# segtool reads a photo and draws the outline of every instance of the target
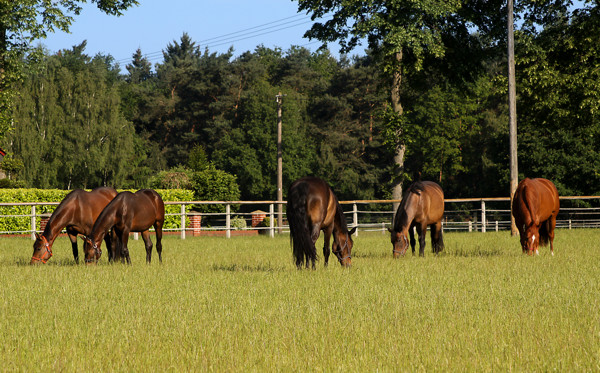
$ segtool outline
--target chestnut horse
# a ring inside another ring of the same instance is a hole
[[[419,236],[419,255],[424,256],[426,230],[430,225],[433,251],[436,254],[444,250],[444,246],[442,232],[442,219],[444,212],[444,195],[440,186],[434,182],[428,181],[419,181],[410,185],[399,206],[396,213],[393,224],[393,228],[388,228],[391,234],[391,242],[393,246],[393,254],[394,258],[404,255],[409,245],[408,234],[410,237],[410,245],[414,256],[415,252],[415,241],[413,227],[415,227]]]
[[[78,263],[79,259],[77,244],[77,234],[89,235],[92,230],[93,224],[102,211],[117,194],[115,189],[108,187],[99,187],[89,192],[79,189],[71,191],[60,203],[50,217],[44,230],[41,235],[36,233],[36,239],[33,245],[33,253],[30,264],[41,263],[46,263],[52,255],[52,246],[55,239],[65,227],[71,243],[75,262]],[[112,246],[110,240],[110,235],[105,238],[109,253],[109,259],[112,259]]]
[[[323,253],[326,267],[327,266],[330,253],[329,245],[332,233],[334,242],[331,248],[341,265],[347,267],[351,266],[351,251],[353,247],[353,242],[351,236],[355,231],[356,227],[349,231],[343,212],[337,198],[327,183],[318,177],[303,177],[293,182],[288,191],[287,214],[290,230],[290,237],[296,264],[299,270],[305,262],[307,269],[310,261],[314,270],[317,257],[315,243],[319,237],[321,229],[324,233],[324,242]]]
[[[151,263],[152,242],[150,238],[149,228],[154,226],[156,234],[156,249],[161,263],[162,261],[162,229],[164,222],[165,211],[163,200],[157,192],[151,189],[143,189],[134,193],[127,191],[119,193],[103,210],[94,224],[91,233],[84,238],[85,263],[96,263],[102,254],[100,248],[102,239],[110,229],[113,229],[116,240],[116,246],[122,256],[122,262],[125,258],[128,264],[131,263],[127,245],[130,232],[141,232],[146,250],[146,262]]]
[[[544,247],[549,242],[552,255],[554,255],[553,250],[554,231],[556,223],[556,218],[559,211],[559,197],[558,192],[555,186],[551,181],[541,178],[536,178],[532,179],[526,178],[519,183],[514,195],[512,205],[512,211],[520,236],[520,240],[523,252],[529,255],[535,254],[539,254],[538,248],[540,244]]]

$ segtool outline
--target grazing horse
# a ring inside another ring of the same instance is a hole
[[[71,243],[75,262],[78,263],[79,259],[77,244],[77,234],[89,235],[92,230],[93,224],[102,211],[118,193],[115,189],[108,187],[99,187],[89,192],[79,189],[71,191],[60,203],[50,217],[44,230],[41,235],[36,233],[36,239],[33,245],[33,253],[30,264],[42,263],[46,263],[52,255],[52,246],[55,239],[65,227]],[[110,235],[105,238],[109,253],[109,259],[112,259],[112,245],[110,241]]]
[[[90,235],[85,237],[85,263],[96,263],[102,254],[100,248],[102,239],[111,228],[113,230],[122,259],[126,259],[128,264],[131,263],[127,245],[130,232],[141,232],[146,250],[146,262],[151,263],[152,242],[150,238],[149,228],[154,226],[156,233],[156,249],[161,263],[162,261],[162,231],[165,213],[163,200],[157,192],[151,189],[143,189],[134,193],[127,191],[119,193],[103,210],[94,224]]]
[[[433,251],[436,254],[444,250],[444,246],[442,232],[442,219],[444,212],[444,195],[440,186],[434,182],[428,181],[419,181],[410,185],[399,206],[396,213],[393,224],[393,228],[388,228],[391,234],[391,242],[393,246],[393,254],[394,258],[404,255],[409,245],[408,234],[410,237],[410,245],[414,256],[415,252],[415,241],[413,227],[415,227],[419,236],[419,255],[424,257],[425,239],[427,227],[430,226]]]
[[[541,178],[533,178],[535,179],[524,178],[518,185],[513,198],[512,207],[512,211],[520,236],[520,240],[523,252],[529,255],[535,254],[539,254],[538,248],[540,244],[544,247],[549,242],[552,255],[554,255],[553,250],[554,231],[556,223],[556,218],[559,211],[559,197],[558,192],[555,186],[551,181]]]
[[[288,192],[287,214],[290,230],[290,237],[296,264],[299,270],[305,262],[307,269],[310,261],[314,270],[317,255],[315,245],[322,229],[324,233],[324,242],[323,253],[325,260],[325,266],[327,266],[330,253],[329,245],[332,232],[334,241],[332,250],[342,266],[349,267],[351,263],[351,252],[353,245],[351,235],[355,232],[356,227],[349,231],[340,205],[337,198],[327,183],[318,177],[303,177],[293,182]]]

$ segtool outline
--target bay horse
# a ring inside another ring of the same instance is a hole
[[[72,244],[72,250],[75,262],[79,263],[79,257],[77,243],[77,235],[89,235],[97,218],[103,210],[118,193],[115,189],[108,187],[98,187],[89,192],[81,189],[76,189],[70,192],[60,203],[51,215],[42,234],[35,234],[36,239],[33,245],[33,253],[30,264],[46,263],[52,255],[52,245],[64,227]],[[112,259],[112,246],[109,235],[105,239],[109,253],[109,258]]]
[[[146,262],[151,263],[152,244],[149,231],[150,227],[154,226],[156,234],[156,249],[161,263],[162,261],[162,230],[165,215],[164,202],[158,193],[151,189],[142,189],[134,193],[127,191],[119,193],[103,210],[94,224],[91,233],[84,238],[85,262],[89,264],[96,263],[100,257],[102,239],[111,228],[117,241],[115,245],[120,251],[122,262],[125,258],[128,264],[131,264],[128,247],[127,246],[130,232],[141,232],[146,250]]]
[[[334,241],[331,249],[342,266],[351,267],[351,253],[353,246],[352,234],[356,231],[356,227],[349,231],[342,209],[336,196],[328,184],[320,178],[310,176],[301,178],[293,182],[288,191],[287,214],[290,230],[290,238],[296,265],[299,270],[304,263],[308,269],[310,262],[314,270],[317,256],[315,244],[322,229],[324,233],[324,244],[323,251],[325,267],[327,266],[330,253],[329,245],[332,234]]]
[[[442,219],[444,212],[444,194],[442,188],[436,183],[429,181],[418,181],[410,185],[401,202],[397,210],[393,223],[393,228],[387,228],[391,234],[391,242],[393,246],[393,255],[395,259],[405,254],[409,246],[409,240],[406,236],[410,236],[410,245],[414,256],[415,252],[415,241],[413,227],[415,227],[419,236],[419,256],[424,257],[425,241],[427,227],[430,226],[433,251],[436,254],[443,251],[444,247],[442,229]]]
[[[539,254],[539,245],[545,246],[550,243],[551,254],[554,255],[553,249],[554,231],[556,224],[556,218],[559,211],[559,197],[557,189],[551,181],[543,178],[525,178],[518,185],[513,198],[511,211],[520,235],[520,241],[523,253],[527,253],[528,255]]]

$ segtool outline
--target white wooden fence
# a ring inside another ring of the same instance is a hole
[[[221,232],[229,239],[234,231],[259,231],[274,237],[276,233],[286,233],[290,231],[285,221],[285,212],[283,218],[284,223],[282,227],[276,227],[277,215],[276,206],[282,203],[285,207],[286,202],[270,201],[185,201],[183,202],[165,202],[166,205],[180,205],[179,212],[166,215],[178,217],[179,227],[164,230],[178,233],[183,240],[193,229],[187,225],[191,216],[200,215],[204,223],[200,230],[205,233],[213,231]],[[477,231],[481,232],[505,230],[510,229],[510,208],[509,197],[499,198],[479,198],[445,199],[444,231]],[[384,234],[391,223],[395,212],[392,209],[392,204],[397,200],[357,200],[355,201],[341,201],[350,227],[358,226],[356,234],[360,231],[380,231]],[[561,197],[561,206],[568,205],[561,208],[557,221],[557,228],[600,228],[600,207],[571,207],[584,202],[589,205],[600,206],[600,196],[577,196],[573,197]],[[59,205],[55,202],[25,202],[21,203],[0,203],[0,206],[30,206],[30,213],[23,215],[0,215],[0,219],[11,217],[25,217],[30,219],[30,228],[25,231],[0,231],[0,235],[26,234],[35,239],[35,233],[42,231],[37,223],[39,217],[48,217],[48,215],[37,213],[37,207],[42,206]],[[269,218],[269,226],[252,227],[248,223],[246,228],[232,227],[232,217],[241,218],[247,222],[252,221],[253,208],[264,208],[264,215]],[[206,213],[186,212],[186,205],[225,205],[225,213]],[[237,207],[237,211],[232,212],[232,206]]]

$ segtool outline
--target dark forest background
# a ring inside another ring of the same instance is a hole
[[[42,48],[25,61],[25,79],[19,84],[14,113],[14,128],[0,144],[9,153],[2,165],[10,180],[9,186],[71,189],[110,185],[118,188],[189,187],[198,173],[209,172],[215,179],[234,176],[242,200],[272,200],[276,198],[276,149],[277,93],[283,93],[283,194],[294,179],[311,174],[327,179],[341,199],[389,199],[393,171],[393,126],[401,126],[407,151],[403,176],[405,184],[419,176],[440,183],[448,198],[509,196],[509,157],[505,42],[473,33],[465,36],[448,32],[444,57],[426,58],[418,66],[405,63],[401,97],[405,111],[400,124],[389,118],[389,82],[373,55],[333,57],[327,50],[312,52],[300,46],[285,50],[262,47],[235,56],[233,50],[222,54],[204,49],[186,34],[164,47],[163,60],[153,66],[140,51],[132,51],[132,60],[123,71],[110,55],[87,56],[84,43],[52,54]],[[516,33],[519,167],[520,177],[545,177],[555,182],[561,195],[600,195],[600,12],[597,4],[524,27]]]

